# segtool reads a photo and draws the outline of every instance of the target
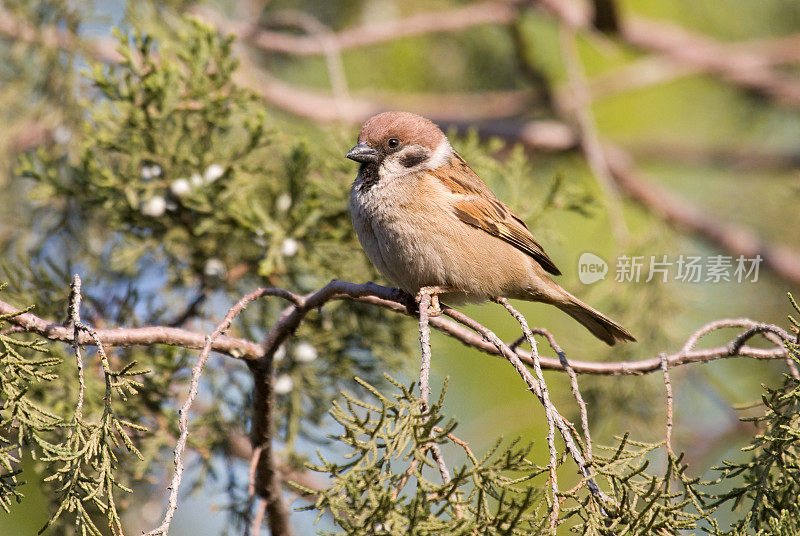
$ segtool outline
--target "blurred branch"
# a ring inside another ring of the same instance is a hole
[[[590,85],[594,98],[623,90],[636,88],[665,81],[676,77],[703,72],[717,75],[725,81],[773,99],[778,103],[800,108],[800,83],[796,78],[776,72],[770,68],[775,64],[800,61],[800,35],[757,41],[752,46],[747,43],[725,44],[703,35],[694,33],[677,26],[637,16],[624,16],[618,34],[623,42],[648,52],[660,54],[663,58],[645,58],[640,68],[640,74],[630,73],[631,66],[623,67],[619,74],[604,75]],[[541,0],[536,4],[574,30],[592,30],[592,14],[588,5],[568,0]]]
[[[415,94],[373,91],[366,93],[362,92],[359,98],[352,98],[348,92],[329,92],[299,87],[280,80],[259,67],[251,52],[240,45],[237,50],[240,61],[240,67],[233,77],[238,84],[255,92],[271,104],[296,115],[319,122],[341,121],[353,124],[359,124],[376,113],[390,109],[402,108],[411,109],[445,123],[455,121],[512,116],[527,110],[537,94],[530,90],[489,91],[477,93],[433,94]],[[227,22],[220,23],[220,19],[227,20],[217,15],[210,16],[204,10],[198,13],[209,23],[215,25],[221,32],[226,32]],[[329,46],[332,38],[326,37]],[[336,51],[331,49],[329,55]]]
[[[517,6],[523,2],[520,0],[480,2],[444,11],[418,13],[405,18],[379,22],[372,22],[367,25],[348,29],[331,35],[329,44],[324,44],[317,38],[261,29],[246,21],[231,21],[215,10],[202,6],[194,6],[190,12],[211,22],[223,32],[244,37],[258,47],[267,51],[296,55],[319,55],[331,50],[339,51],[378,44],[402,38],[432,33],[452,33],[481,25],[510,23],[517,15]]]
[[[270,104],[292,114],[318,122],[339,121],[350,124],[360,124],[371,116],[383,111],[400,108],[411,109],[430,117],[444,126],[482,119],[512,116],[529,108],[535,94],[528,90],[491,91],[480,93],[430,94],[400,94],[388,92],[371,92],[360,97],[335,97],[331,92],[304,88],[283,81],[258,68],[249,54],[239,47],[241,65],[234,75],[236,83],[253,91]],[[564,142],[559,139],[555,147],[560,148],[573,142],[571,138]]]
[[[594,27],[603,32],[610,33],[618,33],[620,25],[618,7],[614,0],[592,0],[593,10],[593,16],[592,23]]]
[[[768,170],[794,170],[800,167],[800,151],[741,147],[715,147],[699,146],[695,143],[685,143],[669,141],[658,141],[654,142],[640,142],[626,143],[626,148],[629,153],[637,158],[661,160],[701,166],[724,165],[740,171],[756,171],[762,174]]]
[[[620,33],[622,39],[637,47],[663,55],[641,60],[619,70],[588,81],[589,93],[593,98],[665,81],[680,76],[701,72],[717,73],[728,81],[775,98],[784,103],[800,106],[800,84],[793,78],[777,74],[768,67],[800,61],[800,35],[731,44],[724,44],[667,24],[630,16],[625,18]],[[326,37],[324,45],[319,36],[298,36],[258,29],[252,22],[231,21],[212,9],[196,7],[189,10],[218,28],[267,49],[294,54],[324,54],[415,35],[457,31],[481,24],[509,24],[517,20],[520,0],[483,2],[438,13],[419,13],[405,19],[349,29]],[[376,112],[398,105],[391,99],[368,102],[358,99],[339,99],[338,104],[326,93],[296,87],[268,75],[244,57],[237,82],[259,94],[270,103],[297,115],[318,121],[343,120],[357,124]],[[86,42],[68,32],[54,27],[36,28],[0,7],[0,34],[29,43],[82,52],[94,60],[115,63],[121,60],[113,40],[98,37]],[[444,120],[500,116],[520,112],[516,106],[502,106],[505,96],[498,91],[496,103],[486,111],[463,102],[451,104],[446,113],[435,113],[459,95],[417,97],[420,112]],[[573,28],[586,30],[592,28],[592,15],[584,5],[566,0],[541,0],[537,4]],[[482,95],[475,95],[472,104],[483,105]],[[504,112],[491,111],[499,106]]]
[[[760,55],[738,45],[725,45],[705,36],[693,33],[672,25],[639,18],[632,18],[623,25],[621,33],[622,38],[632,45],[654,52],[659,52],[682,65],[688,65],[699,71],[718,75],[725,81],[774,99],[778,103],[800,108],[800,84],[796,77],[782,74],[770,69],[770,65]],[[792,41],[792,46],[796,46],[797,36]]]
[[[800,285],[800,253],[786,246],[769,242],[760,237],[750,228],[737,224],[721,221],[710,215],[707,210],[703,210],[651,183],[642,177],[629,155],[621,149],[607,145],[605,150],[611,173],[621,190],[652,213],[677,229],[697,235],[720,247],[731,254],[754,258],[758,255],[762,257],[764,264],[785,280]]]
[[[330,29],[309,13],[297,10],[285,10],[271,13],[270,23],[280,25],[295,26],[302,29],[322,45],[331,87],[334,95],[337,99],[349,98],[349,93],[341,51],[337,44],[335,35]]]
[[[32,25],[27,21],[20,18],[10,11],[0,6],[0,35],[5,36],[24,43],[58,49],[78,51],[101,61],[115,63],[120,62],[123,58],[116,50],[117,43],[113,39],[105,38],[94,38],[90,40],[83,40],[74,34],[52,26],[38,28]]]
[[[334,280],[321,290],[305,296],[300,296],[281,289],[267,289],[277,296],[289,296],[295,304],[284,311],[271,329],[266,341],[261,344],[242,339],[221,335],[212,342],[210,350],[246,361],[262,358],[268,349],[274,352],[302,321],[306,314],[332,300],[350,300],[382,307],[388,310],[416,318],[416,313],[409,302],[410,298],[399,290],[370,283],[358,284]],[[138,328],[123,328],[96,330],[97,335],[105,347],[165,345],[196,349],[203,348],[206,335],[182,329],[153,326]],[[744,345],[733,353],[728,345],[698,350],[689,348],[666,356],[670,368],[687,364],[732,357],[749,357],[759,359],[785,359],[788,351],[779,345],[769,349],[757,348]],[[490,355],[499,356],[500,352],[480,335],[469,328],[480,324],[464,314],[448,308],[442,316],[429,318],[430,326],[465,344]],[[570,359],[569,363],[577,374],[624,375],[646,374],[662,370],[659,356],[638,361],[608,362],[583,361]],[[7,322],[49,339],[69,343],[73,342],[73,329],[38,318],[31,313],[24,313],[6,302],[0,301],[0,315],[14,315]],[[746,319],[734,319],[720,325],[714,323],[714,329],[725,327],[740,327],[749,328],[759,323]],[[539,356],[542,369],[565,370],[559,358]],[[530,353],[516,348],[516,353],[525,364],[532,366],[533,362]],[[80,335],[78,343],[82,345],[94,345],[94,340],[85,333]],[[551,338],[549,332],[540,328],[533,328],[534,334]]]
[[[616,242],[621,243],[627,237],[628,231],[624,218],[618,188],[612,177],[590,108],[591,102],[588,92],[586,78],[577,48],[574,30],[566,25],[561,25],[559,38],[562,58],[567,74],[571,97],[569,100],[560,99],[557,104],[564,116],[571,117],[578,133],[581,149],[592,173],[605,195],[609,219]]]
[[[38,118],[25,121],[20,121],[7,128],[0,143],[0,154],[7,152],[11,154],[16,154],[46,143],[51,140],[54,123],[53,118],[51,117],[46,120]]]
[[[508,25],[509,34],[511,38],[514,48],[514,53],[518,67],[522,74],[527,78],[529,83],[534,87],[540,99],[547,108],[552,108],[553,100],[553,96],[549,82],[543,72],[535,63],[530,53],[530,47],[526,39],[521,17],[517,17],[513,22]]]

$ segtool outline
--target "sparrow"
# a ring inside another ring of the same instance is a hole
[[[584,303],[557,284],[550,276],[562,274],[533,236],[524,221],[499,200],[453,148],[440,128],[428,119],[409,112],[385,112],[368,119],[362,127],[356,144],[345,156],[361,165],[351,189],[350,210],[355,231],[367,256],[382,274],[412,296],[431,288],[447,303],[480,302],[501,297],[541,302],[554,305],[582,324],[595,336],[609,345],[635,339],[624,327]]]

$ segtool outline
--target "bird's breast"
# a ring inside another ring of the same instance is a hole
[[[443,217],[444,211],[418,188],[412,177],[382,177],[379,187],[364,189],[358,187],[358,179],[351,191],[351,213],[355,230],[368,257],[385,276],[408,292],[416,292],[420,285],[431,285],[442,284],[445,270],[439,255],[448,240],[442,240],[439,231],[441,224],[434,221]]]

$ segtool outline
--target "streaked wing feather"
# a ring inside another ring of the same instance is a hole
[[[560,271],[531,234],[526,224],[505,205],[495,197],[490,190],[457,154],[451,162],[457,173],[440,175],[440,179],[452,192],[463,196],[463,200],[454,204],[454,213],[462,222],[480,229],[507,242],[536,260],[547,272],[556,275],[561,275]]]

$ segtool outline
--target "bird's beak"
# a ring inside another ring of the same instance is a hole
[[[373,163],[378,161],[379,155],[377,151],[365,143],[360,143],[355,146],[346,154],[346,158],[353,160],[360,163]]]

